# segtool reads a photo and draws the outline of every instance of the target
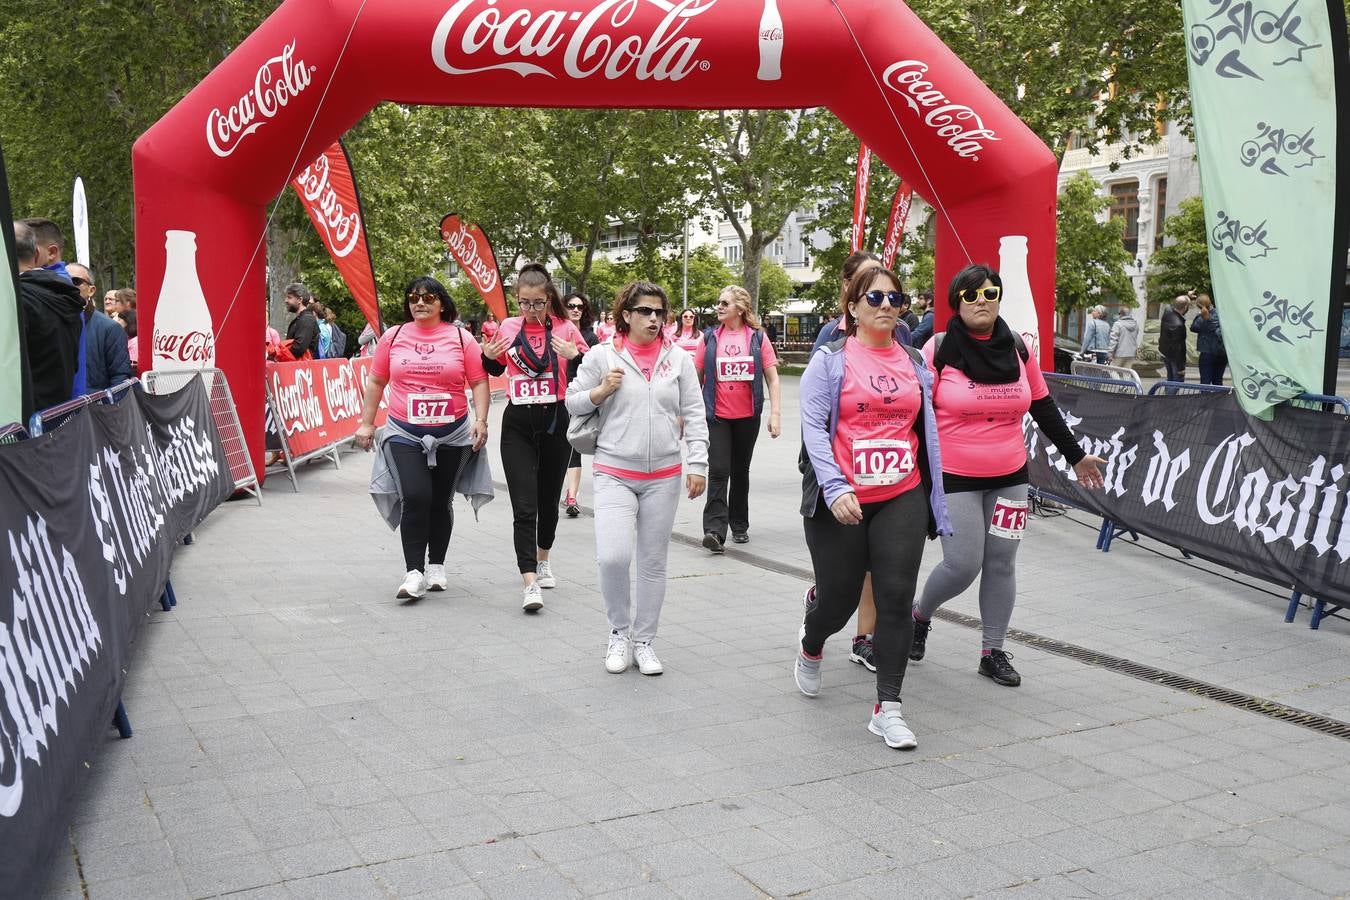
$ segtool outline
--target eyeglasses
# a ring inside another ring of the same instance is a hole
[[[660,319],[665,319],[667,315],[667,310],[663,308],[654,308],[646,306],[629,307],[629,311],[641,317],[656,317]]]
[[[879,308],[883,301],[888,301],[893,308],[898,308],[909,305],[909,297],[900,291],[889,291],[874,290],[866,292],[863,296],[871,307]]]
[[[548,305],[548,299],[531,301],[525,300],[518,300],[519,307],[523,310],[540,310],[545,309]]]
[[[584,306],[579,303],[569,303],[566,308],[570,310],[583,310]]]
[[[94,282],[91,280],[73,276],[72,275],[71,280],[74,286],[78,287],[89,286],[94,286]]]
[[[716,304],[718,308],[724,308],[732,306],[734,304],[730,301],[720,300]]]
[[[960,291],[959,295],[963,303],[973,304],[978,302],[982,299],[988,302],[997,302],[1001,296],[1001,287],[997,286],[990,286],[990,287],[979,289],[968,289]]]
[[[440,302],[439,298],[433,294],[425,293],[412,293],[406,296],[411,305],[431,305]]]

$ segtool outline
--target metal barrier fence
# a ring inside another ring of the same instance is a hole
[[[141,380],[147,392],[153,394],[169,394],[177,392],[199,375],[204,376],[212,416],[219,432],[226,463],[234,480],[235,490],[247,492],[261,505],[261,489],[238,417],[237,409],[224,373],[218,369],[153,371],[142,373]]]
[[[1215,385],[1187,382],[1160,381],[1151,386],[1148,391],[1148,396],[1157,396],[1161,395],[1172,396],[1197,395],[1206,393],[1219,394],[1232,394],[1232,388],[1224,385]]]
[[[1106,377],[1081,374],[1066,374],[1045,372],[1043,376],[1046,380],[1086,389],[1109,393],[1116,393],[1137,395],[1142,393],[1141,387],[1137,382],[1137,375],[1135,381]]]
[[[1125,381],[1133,382],[1136,386],[1139,393],[1143,393],[1143,383],[1138,373],[1132,368],[1115,366],[1074,359],[1071,363],[1071,374]]]

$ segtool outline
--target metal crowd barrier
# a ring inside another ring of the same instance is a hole
[[[1137,372],[1135,380],[1123,379],[1103,376],[1082,374],[1067,374],[1046,372],[1043,376],[1047,381],[1053,381],[1068,385],[1106,393],[1116,393],[1138,395],[1142,393],[1141,387],[1137,382]]]
[[[1165,395],[1169,396],[1196,395],[1205,393],[1222,394],[1232,394],[1232,388],[1224,385],[1213,385],[1189,382],[1182,382],[1160,381],[1151,386],[1148,391],[1149,396]]]
[[[1108,365],[1075,359],[1071,363],[1071,375],[1080,375],[1110,379],[1112,380],[1133,382],[1136,386],[1138,393],[1143,393],[1143,383],[1139,375],[1133,368]]]
[[[159,395],[170,394],[182,389],[200,374],[204,377],[210,376],[207,388],[210,409],[219,433],[226,463],[233,478],[235,490],[247,492],[261,505],[261,489],[239,420],[236,406],[225,375],[220,369],[152,370],[141,375],[142,384],[148,393]]]

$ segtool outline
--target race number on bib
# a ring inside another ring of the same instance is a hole
[[[861,486],[886,486],[896,484],[912,473],[915,467],[915,458],[909,441],[884,439],[853,440],[852,448],[855,485]]]
[[[555,385],[552,379],[536,379],[525,376],[514,376],[510,382],[510,402],[515,405],[524,405],[547,404],[556,402],[558,398],[555,392]]]
[[[408,395],[406,420],[410,425],[429,426],[447,424],[455,419],[453,411],[453,395],[449,393],[417,393]]]
[[[994,536],[1014,540],[1021,540],[1026,527],[1029,503],[1025,500],[1009,500],[1001,497],[997,499],[988,533]]]
[[[741,356],[739,357],[719,357],[717,361],[718,369],[718,379],[724,381],[743,382],[752,381],[754,377],[754,361],[752,356]]]

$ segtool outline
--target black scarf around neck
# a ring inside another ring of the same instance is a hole
[[[973,381],[984,384],[1010,384],[1021,378],[1019,355],[1013,333],[1002,317],[996,319],[990,340],[977,340],[957,314],[948,322],[946,334],[936,353],[936,360],[942,367],[950,366],[963,372]]]
[[[552,334],[552,315],[545,317],[543,324],[545,332],[543,354],[536,354],[529,342],[527,336],[528,319],[523,318],[520,329],[512,345],[507,351],[512,361],[524,373],[534,378],[542,378],[551,373],[556,386],[558,375],[558,359],[551,342]]]

